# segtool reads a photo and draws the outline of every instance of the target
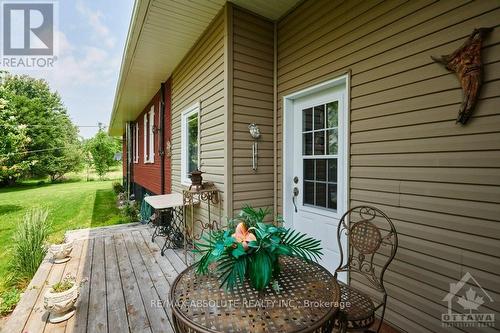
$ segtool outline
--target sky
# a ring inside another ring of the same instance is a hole
[[[96,126],[94,127],[80,127],[80,135],[86,138],[93,136],[98,130],[97,126],[98,122],[108,125],[110,117],[125,43],[133,7],[133,0],[59,0],[58,30],[54,32],[59,44],[58,58],[52,70],[10,70],[14,74],[27,74],[31,76],[47,80],[51,88],[59,92],[73,122],[78,126]]]

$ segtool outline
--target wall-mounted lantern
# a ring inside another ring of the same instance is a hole
[[[257,171],[258,163],[258,140],[261,136],[260,130],[258,126],[254,123],[252,123],[248,126],[250,134],[254,140],[253,144],[252,145],[252,168],[255,173]]]
[[[167,140],[165,144],[165,155],[169,158],[171,158],[172,154],[172,145],[170,140]]]

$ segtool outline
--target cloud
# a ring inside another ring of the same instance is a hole
[[[14,74],[21,74],[26,73],[32,76],[42,78],[48,81],[52,89],[59,91],[63,96],[70,91],[83,91],[88,92],[92,89],[109,89],[109,86],[114,86],[121,59],[120,54],[101,47],[89,45],[81,45],[77,47],[70,42],[64,33],[60,31],[55,31],[55,38],[58,51],[58,59],[55,63],[53,68],[49,70],[32,70],[27,72],[23,69],[14,69],[10,71]]]
[[[71,21],[64,31],[58,30],[54,32],[54,39],[57,55],[57,60],[52,69],[46,70],[25,69],[21,68],[10,70],[14,74],[27,74],[33,77],[42,78],[49,82],[51,89],[58,91],[68,109],[69,114],[77,125],[94,125],[99,121],[105,123],[108,119],[112,105],[115,88],[121,62],[121,47],[117,47],[120,37],[115,26],[106,26],[104,17],[101,12],[89,9],[89,4],[78,0],[75,7],[70,8],[77,13],[78,20]],[[81,133],[86,137],[94,135],[96,128],[81,128]],[[90,34],[90,38],[86,37]]]
[[[94,37],[103,42],[108,48],[112,48],[115,46],[116,40],[112,35],[109,28],[102,22],[104,16],[101,11],[98,10],[94,11],[88,7],[82,2],[78,0],[76,7],[79,13],[86,18],[88,23],[92,28],[94,33]]]

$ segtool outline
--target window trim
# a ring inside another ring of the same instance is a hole
[[[148,147],[147,143],[148,139],[147,132],[148,124],[148,118],[147,113],[144,113],[143,118],[143,160],[144,164],[148,163]]]
[[[153,104],[150,109],[148,113],[149,117],[148,125],[149,137],[149,145],[148,162],[150,163],[154,163],[155,157],[155,143],[154,134],[155,114],[155,105]]]
[[[133,163],[137,164],[139,161],[139,125],[136,121],[134,128],[134,143],[133,148],[134,154]]]
[[[187,156],[188,158],[187,149],[188,136],[187,125],[187,119],[193,115],[193,114],[197,114],[198,122],[198,138],[197,142],[198,146],[198,169],[200,165],[200,103],[195,103],[182,112],[181,119],[181,184],[187,186],[191,185],[191,182],[187,175]]]

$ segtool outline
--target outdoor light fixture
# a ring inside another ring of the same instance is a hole
[[[258,163],[257,158],[258,160],[258,144],[257,140],[259,139],[261,135],[259,127],[254,123],[252,123],[248,126],[250,134],[254,140],[254,142],[252,145],[252,168],[255,173],[257,170]]]

